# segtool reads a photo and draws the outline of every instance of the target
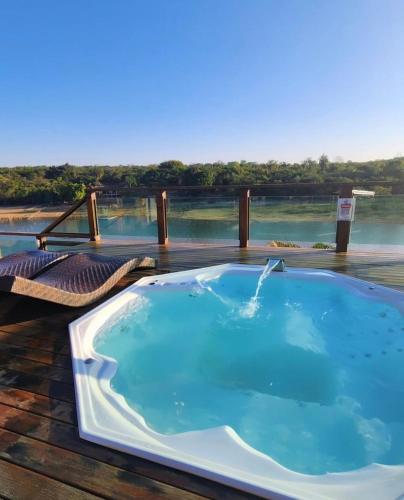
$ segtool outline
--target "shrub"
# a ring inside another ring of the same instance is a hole
[[[275,240],[268,243],[268,245],[272,247],[277,247],[296,248],[300,248],[300,246],[293,242],[287,242]]]
[[[333,245],[325,243],[319,242],[318,242],[314,244],[313,243],[312,248],[317,249],[329,249],[333,248]]]

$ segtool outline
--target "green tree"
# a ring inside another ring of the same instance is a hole
[[[322,154],[320,157],[318,162],[321,169],[325,169],[328,165],[329,164],[329,160],[327,156],[328,155]]]

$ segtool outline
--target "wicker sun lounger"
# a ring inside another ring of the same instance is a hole
[[[57,252],[50,252],[39,250],[32,250],[6,256],[0,259],[0,276],[18,276],[24,278],[32,278],[52,265],[68,257],[69,253]]]
[[[84,306],[97,300],[105,294],[126,274],[132,270],[140,268],[154,268],[156,264],[154,259],[147,257],[130,258],[126,257],[107,257],[94,254],[74,254],[63,260],[33,279],[29,279],[19,276],[0,276],[0,290],[53,302],[74,307]]]

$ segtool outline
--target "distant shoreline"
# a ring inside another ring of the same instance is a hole
[[[0,220],[28,219],[55,218],[60,216],[64,212],[68,209],[69,205],[48,206],[44,206],[38,205],[36,206],[29,205],[25,206],[8,206],[0,207]]]

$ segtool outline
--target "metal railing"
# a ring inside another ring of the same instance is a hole
[[[238,220],[239,234],[239,247],[244,248],[248,247],[250,235],[250,199],[252,194],[261,196],[298,195],[307,194],[336,195],[343,198],[352,198],[354,185],[350,183],[330,183],[324,184],[302,183],[289,183],[287,184],[235,185],[219,186],[182,186],[119,188],[115,186],[102,186],[89,189],[85,197],[70,207],[40,232],[0,231],[0,235],[36,237],[38,248],[45,249],[49,245],[66,245],[75,243],[65,241],[65,238],[72,239],[86,239],[96,242],[101,240],[97,211],[97,193],[107,193],[112,191],[118,195],[127,194],[154,196],[156,202],[157,224],[157,240],[160,245],[167,245],[169,236],[167,211],[169,192],[196,192],[200,193],[211,192],[218,193],[231,192],[237,195],[239,200]],[[59,225],[85,204],[88,223],[89,232],[71,232],[55,231]],[[351,221],[337,221],[335,241],[336,245],[336,252],[346,252],[348,249],[351,225]],[[380,182],[375,181],[358,183],[359,187],[383,186],[392,187],[392,193],[404,193],[404,182]],[[50,240],[53,236],[60,240]]]

